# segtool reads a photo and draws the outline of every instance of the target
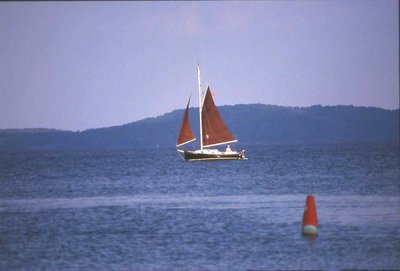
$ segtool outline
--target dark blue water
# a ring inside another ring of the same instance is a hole
[[[0,270],[249,270],[322,269],[327,270],[350,269],[400,269],[400,167],[398,146],[382,145],[323,145],[319,146],[251,146],[247,148],[248,161],[198,162],[183,162],[174,149],[159,149],[152,151],[104,151],[0,153]],[[310,240],[301,235],[301,219],[307,194],[313,194],[316,200],[320,235]]]

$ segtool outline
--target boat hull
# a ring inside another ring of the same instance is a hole
[[[237,152],[229,151],[231,152],[215,151],[209,151],[205,150],[201,151],[194,151],[178,150],[183,156],[183,158],[187,161],[205,161],[226,160],[243,160],[247,159],[244,154],[244,151]]]

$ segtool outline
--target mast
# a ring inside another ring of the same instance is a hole
[[[200,72],[200,66],[198,62],[198,88],[199,106],[199,119],[200,137],[200,150],[203,150],[203,144],[202,127],[202,96],[201,89]]]

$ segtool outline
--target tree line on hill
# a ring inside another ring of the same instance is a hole
[[[228,127],[238,140],[240,145],[298,144],[325,144],[348,143],[382,143],[399,144],[399,110],[388,110],[372,107],[332,106],[290,107],[258,104],[221,106],[219,110]],[[0,130],[0,151],[37,150],[77,150],[100,149],[145,149],[163,147],[175,147],[175,145],[183,114],[183,108],[154,118],[149,118],[119,126],[86,130],[81,132],[63,131],[51,129],[10,129]],[[198,108],[191,108],[189,113],[194,133],[198,135]]]

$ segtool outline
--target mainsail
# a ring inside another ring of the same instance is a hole
[[[179,134],[177,143],[176,145],[177,147],[188,143],[193,141],[196,139],[192,131],[189,120],[189,111],[190,97],[183,117],[183,118]]]
[[[235,142],[237,141],[228,129],[225,124],[219,113],[215,104],[212,97],[211,92],[209,86],[207,88],[201,112],[202,122],[202,130],[203,146],[207,147]]]

